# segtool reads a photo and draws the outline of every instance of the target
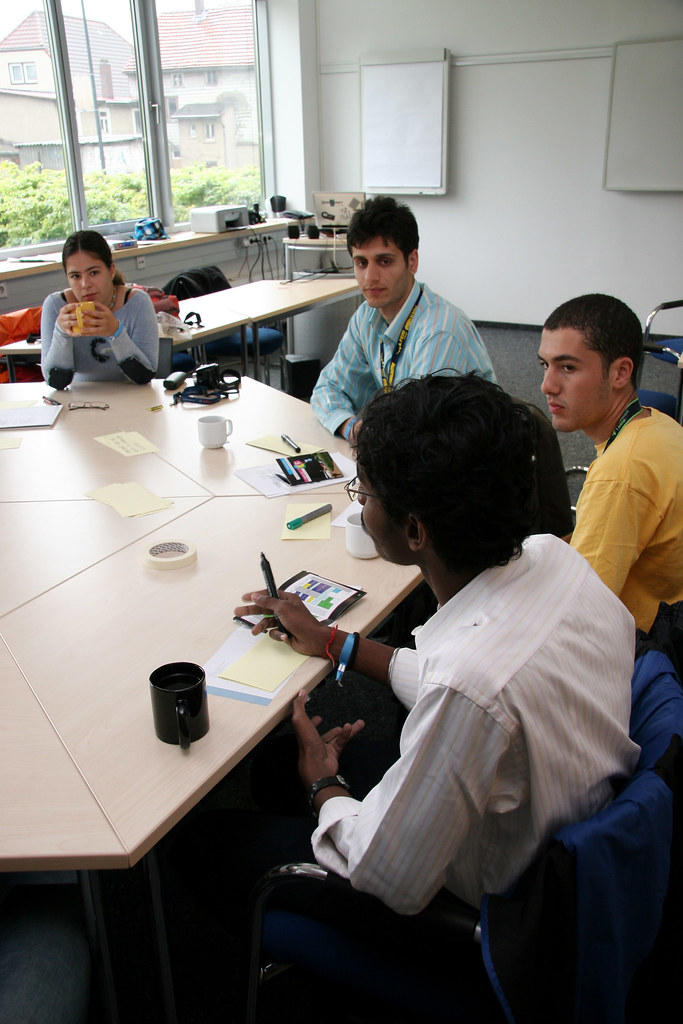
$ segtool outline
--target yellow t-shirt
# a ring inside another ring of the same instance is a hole
[[[652,626],[660,600],[670,603],[683,599],[683,428],[669,417],[651,408],[649,417],[630,421],[605,452],[605,443],[596,446],[597,457],[590,467],[577,504],[576,524],[571,543],[591,564],[606,585],[619,596],[634,617],[638,627],[646,631]]]

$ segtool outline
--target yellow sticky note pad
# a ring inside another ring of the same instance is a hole
[[[296,454],[291,447],[285,444],[279,436],[275,435],[267,435],[247,442],[249,445],[277,453],[278,455],[291,456]],[[301,454],[312,454],[320,450],[321,445],[312,445],[297,439],[297,443],[301,449]]]
[[[21,437],[17,436],[8,436],[0,435],[0,449],[14,449],[19,447],[21,443]]]
[[[288,504],[282,530],[281,540],[317,540],[330,538],[331,518],[331,513],[329,512],[295,529],[289,529],[286,524],[322,506],[322,502],[306,503]]]
[[[113,449],[124,456],[129,457],[147,453],[157,452],[159,449],[138,432],[134,431],[128,431],[99,436],[94,439],[104,445]]]
[[[86,496],[111,506],[123,517],[144,515],[171,507],[174,503],[170,500],[160,497],[138,483],[131,482],[119,484],[112,484],[86,493]]]
[[[273,640],[266,634],[253,648],[221,673],[220,677],[272,693],[288,676],[306,660],[308,656],[294,652],[287,644]]]

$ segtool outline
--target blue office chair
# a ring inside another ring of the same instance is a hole
[[[194,372],[198,364],[196,360],[188,350],[181,350],[172,352],[172,371],[181,371],[189,375]]]
[[[212,342],[208,342],[205,347],[208,362],[215,362],[220,365],[242,359],[241,335],[238,331]],[[259,354],[263,363],[265,384],[270,384],[270,358],[277,352],[282,353],[284,339],[282,331],[273,328],[258,327]],[[254,328],[248,326],[246,333],[248,358],[254,360],[254,343],[253,338]]]
[[[683,299],[663,303],[656,307],[648,316],[643,339],[643,354],[650,354],[659,360],[676,365],[683,351],[683,338],[667,338],[663,344],[653,343],[650,339],[652,323],[655,317],[660,311],[683,307]],[[638,394],[642,404],[656,408],[680,422],[683,422],[683,371],[679,371],[677,388],[675,394],[648,389],[639,388],[642,377],[644,359],[642,359],[638,376]]]
[[[166,283],[163,289],[167,294],[174,294],[180,300],[201,296],[230,288],[230,283],[217,265],[209,265],[182,272]],[[224,364],[242,359],[241,332],[232,332],[206,344],[204,348],[208,362],[217,362],[222,369]],[[264,365],[264,378],[266,383],[270,384],[270,357],[280,350],[282,354],[284,338],[282,332],[273,328],[258,327],[259,352]],[[190,373],[195,369],[197,364],[189,352],[180,351],[173,354],[173,369]],[[253,328],[247,328],[247,357],[254,359]],[[242,374],[246,375],[247,367],[242,364]]]
[[[547,851],[526,871],[511,894],[484,897],[479,912],[442,892],[414,918],[395,914],[377,899],[353,889],[350,884],[315,865],[288,865],[268,873],[254,894],[246,1022],[255,1024],[259,985],[282,964],[292,964],[414,1014],[421,1021],[433,1020],[571,1024],[623,1024],[627,998],[632,998],[643,1019],[659,1019],[657,1009],[666,1007],[678,974],[668,964],[658,936],[681,932],[675,895],[680,899],[680,850],[671,856],[674,816],[680,833],[682,816],[675,798],[683,781],[683,690],[667,657],[653,649],[637,660],[632,682],[631,737],[642,747],[637,769],[610,805],[586,821],[560,829]],[[334,908],[341,891],[345,920],[356,919],[356,930],[338,926]],[[471,958],[479,943],[481,957]]]

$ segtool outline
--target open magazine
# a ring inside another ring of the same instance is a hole
[[[323,482],[329,480],[340,478],[344,475],[329,453],[323,450],[307,455],[302,454],[292,457],[281,457],[276,460],[278,466],[281,471],[278,475],[290,486]]]

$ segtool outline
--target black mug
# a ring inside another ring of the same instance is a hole
[[[205,673],[202,667],[192,663],[177,662],[164,665],[153,671],[150,677],[150,688],[155,732],[158,738],[167,743],[178,744],[184,749],[188,749],[191,743],[205,735],[209,728],[209,720]]]

